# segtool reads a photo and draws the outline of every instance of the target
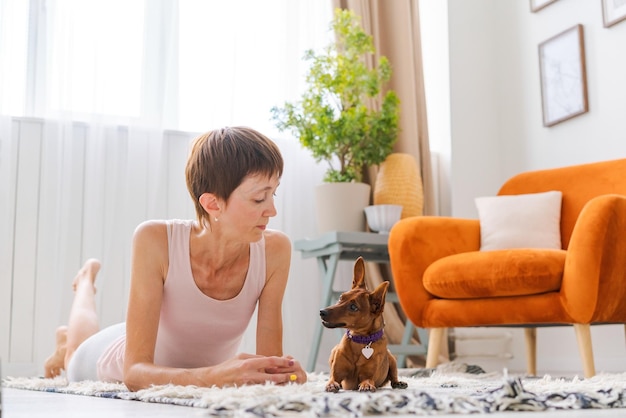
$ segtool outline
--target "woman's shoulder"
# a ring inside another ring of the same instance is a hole
[[[168,224],[168,220],[147,220],[142,222],[136,227],[135,232],[135,236],[141,236],[158,234],[165,233]]]
[[[154,219],[152,220],[147,220],[140,223],[136,228],[135,233],[150,234],[157,233],[163,233],[167,231],[168,226],[181,225],[188,227],[194,226],[194,220],[173,219],[165,220],[160,220]]]
[[[287,250],[291,251],[291,241],[289,237],[283,232],[278,230],[268,229],[264,233],[266,251],[274,251]]]
[[[133,236],[133,263],[142,266],[142,271],[147,271],[148,266],[153,266],[158,265],[162,272],[167,272],[168,249],[167,221],[161,220],[149,220],[141,223],[136,227]]]
[[[142,242],[151,241],[155,243],[160,243],[167,244],[168,240],[168,228],[176,228],[180,227],[185,228],[193,228],[194,220],[186,220],[172,219],[170,220],[147,220],[140,223],[136,228],[134,232],[134,240],[137,242]]]
[[[289,268],[291,257],[291,242],[288,236],[284,233],[280,231],[267,229],[264,234],[265,240],[265,256],[268,274],[268,278],[272,276],[274,272],[280,271],[287,272]]]

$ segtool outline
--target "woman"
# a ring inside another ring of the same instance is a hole
[[[282,301],[290,267],[291,243],[286,235],[266,228],[270,218],[276,215],[274,196],[283,171],[283,160],[277,146],[265,136],[249,128],[233,127],[209,132],[195,139],[186,167],[187,186],[195,204],[197,220],[146,221],[137,227],[133,239],[130,295],[126,322],[99,331],[94,301],[95,281],[101,263],[93,259],[87,261],[74,280],[75,295],[68,325],[57,330],[57,351],[46,361],[46,377],[58,375],[65,367],[69,381],[88,380],[123,381],[129,389],[134,391],[154,385],[167,384],[207,386],[221,386],[271,382],[306,382],[306,374],[298,362],[282,353]],[[239,344],[258,302],[256,354],[236,354]]]

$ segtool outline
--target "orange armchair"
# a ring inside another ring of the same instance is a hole
[[[536,328],[540,326],[574,325],[585,377],[595,375],[590,329],[593,324],[626,324],[626,159],[616,160],[522,173],[509,179],[501,188],[498,195],[515,195],[555,191],[562,191],[560,227],[562,249],[522,248],[481,251],[481,228],[479,220],[445,217],[423,216],[402,219],[390,230],[389,247],[392,274],[401,306],[408,317],[417,326],[430,330],[426,367],[436,367],[447,327],[520,326],[525,328],[528,373],[536,376]]]

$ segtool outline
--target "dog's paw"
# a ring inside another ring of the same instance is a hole
[[[400,381],[396,381],[398,382],[393,382],[391,383],[391,387],[394,389],[405,389],[409,386],[408,385],[406,382]]]
[[[377,389],[375,385],[370,381],[364,381],[360,383],[358,387],[358,391],[363,392],[375,392]]]
[[[337,393],[340,389],[341,387],[339,383],[335,382],[329,382],[326,386],[325,390],[328,392]]]

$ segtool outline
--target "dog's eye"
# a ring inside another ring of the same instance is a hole
[[[352,303],[351,305],[350,303],[349,309],[354,312],[358,311],[358,306],[356,304]]]

